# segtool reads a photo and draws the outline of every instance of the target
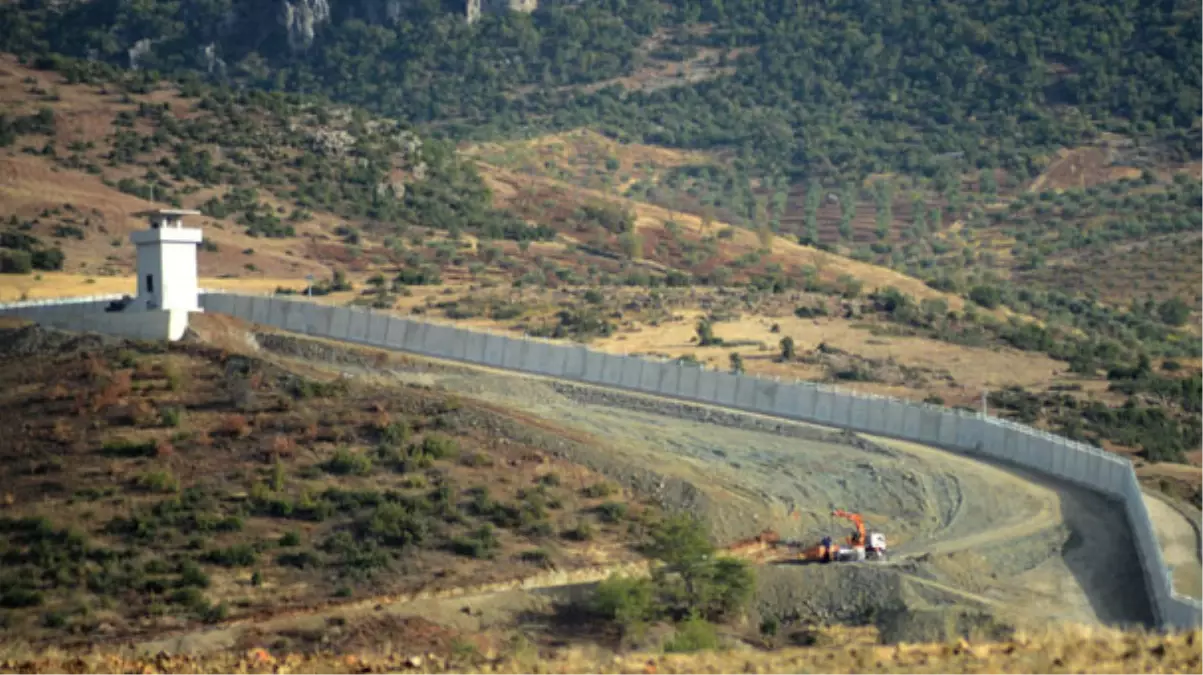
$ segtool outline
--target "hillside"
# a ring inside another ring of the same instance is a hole
[[[1131,457],[1175,543],[1180,577],[1198,567],[1193,539],[1203,501],[1203,261],[1203,18],[1198,2],[871,0],[784,3],[761,0],[543,0],[533,12],[490,11],[470,23],[461,0],[415,0],[27,0],[0,3],[0,300],[133,292],[132,212],[169,205],[200,210],[202,287],[295,295],[644,355],[992,412]],[[932,451],[676,407],[275,334],[205,315],[185,343],[161,347],[0,325],[5,437],[0,532],[0,627],[35,649],[119,640],[153,653],[194,647],[216,660],[87,658],[68,668],[390,670],[521,669],[536,652],[557,670],[1198,670],[1198,632],[1170,637],[1070,630],[1029,636],[1050,621],[1147,621],[1131,547],[1103,500]],[[753,575],[712,547],[769,528],[811,539],[831,527],[828,509],[843,499],[884,527],[907,557],[882,570],[764,569]],[[676,554],[683,577],[609,578]],[[744,651],[700,661],[644,653],[735,646]],[[693,512],[704,526],[660,518],[661,510]],[[19,665],[21,670],[55,669],[56,655]],[[940,642],[909,650],[884,644]]]
[[[608,497],[628,503],[623,512],[630,520],[649,515],[638,496],[622,495],[601,476],[549,455],[556,441],[500,411],[422,389],[345,381],[324,372],[198,344],[162,349],[93,337],[76,337],[5,328],[0,359],[4,409],[20,413],[4,419],[3,532],[0,597],[7,640],[65,646],[97,639],[143,640],[203,625],[279,616],[367,597],[436,591],[519,578],[553,567],[563,571],[639,558],[626,541],[625,518],[598,522],[591,513]],[[381,354],[374,366],[386,368],[392,362]],[[496,467],[506,467],[504,480],[493,475]]]
[[[920,279],[840,255],[841,246],[801,244],[787,235],[732,226],[704,209],[700,215],[591,182],[601,163],[617,162],[616,180],[639,172],[652,183],[670,169],[702,161],[704,156],[644,145],[622,144],[587,131],[519,143],[466,147],[461,155],[394,122],[300,98],[159,82],[99,67],[63,62],[67,74],[30,68],[6,58],[0,83],[6,94],[11,146],[0,164],[11,180],[0,189],[8,215],[9,250],[24,249],[38,258],[39,274],[6,275],[2,289],[8,298],[127,291],[133,251],[123,243],[137,223],[127,215],[158,200],[201,209],[207,242],[199,258],[206,286],[256,292],[305,289],[304,275],[315,274],[325,299],[435,314],[494,328],[591,341],[604,349],[696,359],[724,369],[737,352],[743,368],[762,374],[846,382],[868,391],[976,407],[982,391],[1019,387],[1035,396],[993,393],[993,406],[1119,450],[1142,450],[1149,458],[1178,460],[1196,444],[1198,411],[1191,398],[1163,393],[1187,370],[1167,371],[1125,395],[1097,371],[1134,365],[1133,338],[1152,356],[1173,363],[1196,352],[1173,299],[1126,308],[1050,294],[980,282],[961,297],[946,277]],[[1138,405],[1136,430],[1097,405],[1120,406],[1131,395]],[[708,320],[721,343],[698,345],[698,320]],[[790,337],[795,356],[782,360],[780,340]],[[1198,186],[1175,179],[1164,185],[1197,191]],[[1198,264],[1184,261],[1180,268],[1184,280]],[[1064,414],[1066,396],[1081,413]],[[553,176],[533,165],[561,166]]]

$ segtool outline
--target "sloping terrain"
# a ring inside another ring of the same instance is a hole
[[[56,645],[151,636],[210,623],[253,620],[366,595],[438,590],[519,577],[553,565],[563,570],[638,558],[626,545],[625,524],[645,515],[638,499],[624,496],[590,471],[549,456],[546,436],[531,435],[500,412],[418,388],[365,386],[302,365],[287,370],[251,355],[195,344],[167,348],[25,328],[4,328],[0,354],[4,436],[0,526],[4,533],[0,602],[9,639]],[[601,522],[593,512],[604,496],[624,501],[624,518]]]
[[[55,400],[40,382],[8,387],[11,395],[36,403],[22,415],[29,432],[14,453],[62,437],[73,460],[36,464],[19,460],[5,482],[11,552],[58,550],[54,524],[15,517],[31,509],[59,517],[73,506],[69,501],[32,502],[26,492],[56,483],[103,528],[91,535],[61,534],[89,551],[83,560],[59,560],[59,571],[77,564],[96,593],[120,593],[128,577],[101,578],[129,565],[110,570],[104,556],[122,557],[122,540],[144,532],[190,585],[204,579],[202,598],[226,599],[230,604],[206,604],[204,629],[168,600],[158,621],[133,632],[147,649],[222,649],[239,645],[306,645],[335,629],[385,617],[423,617],[463,628],[457,607],[486,612],[472,624],[493,634],[519,624],[537,636],[558,634],[534,618],[556,610],[559,596],[502,589],[454,597],[396,595],[406,588],[454,588],[508,578],[538,578],[537,564],[510,557],[535,545],[558,570],[541,583],[554,587],[589,580],[569,573],[575,567],[611,568],[625,557],[608,539],[624,535],[593,505],[625,498],[588,489],[608,480],[671,510],[686,510],[704,519],[721,543],[770,527],[804,541],[845,528],[826,514],[833,508],[855,509],[891,537],[894,554],[890,564],[761,569],[751,622],[772,620],[790,631],[812,624],[873,624],[887,642],[927,640],[944,632],[950,619],[989,632],[1060,621],[1141,623],[1149,620],[1136,560],[1118,509],[1092,494],[912,444],[863,439],[806,425],[411,358],[273,333],[248,334],[241,324],[208,316],[197,325],[200,339],[235,350],[224,357],[226,388],[238,389],[248,418],[237,430],[229,420],[207,435],[211,372],[184,365],[213,349],[194,344],[146,355],[114,343],[116,358],[136,362],[128,393],[96,362],[109,352],[90,344],[89,371],[109,383],[98,389],[76,386],[78,405],[125,406],[136,416],[151,401],[156,424],[110,421],[95,432],[104,438],[113,424],[136,425],[95,455],[111,477],[108,495],[73,489],[72,480],[96,468],[68,421],[47,415]],[[407,504],[417,476],[465,490],[459,525],[432,526],[430,543],[446,536],[454,553],[396,546],[383,519],[387,503]],[[415,448],[437,433],[457,436],[462,464],[434,460],[429,470],[361,468],[364,457],[388,466],[384,450],[360,451],[359,423],[380,431],[384,414],[414,420]],[[70,625],[87,635],[114,630],[122,610],[76,596],[63,603],[54,577],[43,577],[39,588],[15,587],[44,614],[40,628],[20,621],[30,610],[11,610],[9,624],[48,638]],[[549,500],[563,501],[545,517],[568,528],[555,545],[527,526],[498,522],[495,543],[483,543],[472,519],[506,512],[509,493],[530,475],[559,477],[534,481]],[[27,376],[39,368],[36,353],[76,353],[58,333],[24,328],[9,340],[11,355],[23,355]],[[304,418],[310,400],[321,407],[315,439],[289,454],[284,445],[298,434],[279,426],[294,415]],[[198,544],[171,533],[183,517],[216,524],[215,540]],[[331,547],[347,525],[378,545],[352,553]],[[374,569],[399,564],[407,571],[401,588],[377,575],[346,574],[353,568]],[[183,422],[143,460],[139,451],[172,414]],[[172,589],[173,569],[146,569],[137,578]],[[482,511],[472,483],[488,480],[495,506]],[[244,493],[219,496],[248,472],[262,476]],[[572,543],[586,519],[596,524],[587,544]],[[60,383],[73,375],[61,356],[53,362]],[[300,514],[300,536],[288,535],[290,517],[287,507]],[[193,448],[193,429],[211,439],[205,452]],[[321,521],[305,515],[324,504],[332,511]],[[358,423],[349,418],[366,401],[370,414]],[[332,434],[349,448],[322,451]],[[318,591],[328,583],[341,583],[332,600]],[[463,554],[484,549],[487,568]],[[222,457],[221,472],[195,464]],[[189,377],[189,389],[171,389],[173,378]],[[228,458],[241,446],[251,454],[240,462]],[[299,502],[281,497],[304,485]],[[41,564],[9,555],[6,564]],[[322,584],[304,576],[325,568]],[[419,581],[438,567],[437,582]],[[487,430],[487,440],[473,438],[471,430]],[[292,391],[288,406],[275,390]],[[354,496],[359,505],[338,505]]]

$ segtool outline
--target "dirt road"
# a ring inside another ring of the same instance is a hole
[[[806,424],[541,379],[415,360],[383,370],[340,357],[333,370],[380,383],[406,383],[437,387],[488,403],[563,434],[566,441],[556,452],[660,499],[669,508],[687,509],[706,519],[720,543],[728,543],[771,527],[789,539],[816,539],[824,534],[843,536],[850,526],[829,516],[833,507],[856,511],[891,538],[891,563],[762,569],[754,612],[790,620],[877,622],[898,639],[921,637],[925,625],[943,628],[950,616],[958,621],[969,615],[1012,623],[1070,620],[1087,623],[1148,623],[1151,619],[1139,568],[1121,509],[1097,495],[987,463],[904,442],[865,438]],[[503,590],[481,594],[472,601],[500,617],[530,607],[531,585],[525,591]],[[460,600],[389,603],[389,613],[453,614]],[[172,647],[190,649],[231,643],[241,631],[223,629],[204,636],[175,636]],[[289,351],[311,367],[317,365],[312,353]]]
[[[894,553],[913,564],[898,573],[928,587],[942,585],[1028,618],[1141,623],[1150,619],[1138,565],[1121,509],[1097,495],[1001,467],[909,443],[876,439],[858,445],[840,434],[809,425],[660,401],[654,398],[481,371],[466,373],[394,373],[399,380],[437,386],[485,400],[594,437],[591,456],[573,458],[623,479],[642,471],[690,485],[702,495],[687,506],[702,510],[720,541],[732,541],[771,526],[787,538],[814,539],[825,534],[842,535],[850,526],[829,516],[833,507],[862,512],[870,526],[888,533]],[[727,426],[716,426],[710,415],[729,415],[742,421],[722,420]]]
[[[1203,598],[1203,565],[1201,565],[1201,550],[1200,531],[1198,525],[1181,511],[1159,497],[1145,494],[1144,500],[1154,525],[1156,535],[1161,545],[1165,561],[1173,570],[1174,587],[1178,593],[1195,598]]]

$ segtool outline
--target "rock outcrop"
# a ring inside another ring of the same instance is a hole
[[[287,32],[287,40],[290,48],[296,51],[302,51],[306,49],[312,44],[319,26],[329,21],[331,17],[331,8],[328,0],[285,0],[281,3],[279,20]]]

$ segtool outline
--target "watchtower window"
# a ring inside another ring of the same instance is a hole
[[[148,293],[154,293],[154,281],[153,274],[146,274],[146,288]]]

